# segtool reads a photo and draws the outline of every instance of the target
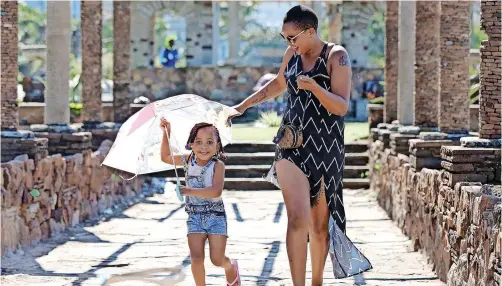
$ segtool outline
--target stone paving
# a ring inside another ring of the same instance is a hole
[[[2,258],[1,285],[104,285],[105,280],[110,285],[174,285],[170,283],[161,284],[161,279],[177,279],[182,281],[176,285],[193,285],[190,269],[185,223],[186,215],[182,207],[175,197],[169,194],[149,197],[121,212],[116,213],[96,223],[72,229],[33,248]],[[252,191],[234,192],[226,191],[224,195],[229,223],[229,242],[227,246],[227,255],[239,259],[242,277],[242,285],[292,285],[286,252],[285,237],[287,218],[280,191]],[[411,251],[410,243],[376,203],[374,194],[367,190],[345,190],[345,197],[348,220],[348,235],[370,260],[375,268],[359,276],[341,280],[334,280],[329,259],[325,271],[325,285],[445,285],[438,280],[422,254]],[[212,266],[208,257],[206,258],[207,285],[224,285],[224,271]],[[165,268],[181,269],[181,274],[168,276]],[[153,277],[157,284],[147,283],[144,279]],[[135,277],[141,277],[142,281],[131,281]],[[110,283],[119,279],[122,283]],[[310,278],[309,266],[306,277]]]

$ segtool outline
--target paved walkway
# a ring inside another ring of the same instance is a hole
[[[2,259],[1,285],[101,285],[107,276],[112,279],[133,279],[129,277],[112,275],[142,271],[143,277],[153,277],[143,274],[150,270],[162,278],[168,275],[160,273],[163,268],[180,266],[185,277],[179,285],[193,285],[190,270],[185,225],[186,214],[174,196],[156,195],[141,202],[120,213],[97,224],[76,228],[22,253]],[[291,285],[285,242],[286,214],[281,195],[279,191],[261,192],[224,192],[229,222],[230,237],[227,252],[229,256],[238,258],[243,276],[243,285]],[[410,251],[409,241],[378,206],[372,194],[366,190],[346,190],[345,197],[348,220],[348,235],[371,261],[375,269],[361,276],[340,280],[333,279],[331,266],[328,262],[325,273],[325,285],[441,285],[422,254]],[[223,270],[213,267],[207,257],[206,268],[208,285],[225,285]],[[127,282],[115,283],[111,285],[156,285],[131,280]]]

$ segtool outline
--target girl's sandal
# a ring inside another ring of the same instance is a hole
[[[231,283],[230,284],[227,280],[227,286],[240,286],[241,284],[241,282],[237,260],[233,259],[232,260],[232,265],[235,271],[236,275],[236,276],[233,282]]]

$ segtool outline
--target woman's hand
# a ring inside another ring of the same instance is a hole
[[[228,120],[232,120],[234,118],[242,115],[247,109],[242,103],[237,105],[236,105],[232,107],[234,109],[240,113],[235,115],[229,116]]]
[[[171,131],[171,126],[169,122],[163,117],[160,120],[160,127],[162,130],[163,131],[167,129],[167,132],[169,136]]]
[[[313,79],[302,75],[297,77],[297,84],[299,89],[307,90],[312,92],[316,89],[320,87],[317,82]]]

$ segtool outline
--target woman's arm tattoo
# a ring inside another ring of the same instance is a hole
[[[339,61],[339,65],[342,66],[350,66],[350,61],[348,57],[348,55],[347,55],[343,54],[345,55],[340,56]]]
[[[258,94],[256,99],[252,102],[254,104],[252,105],[258,104],[267,99],[268,93],[268,87],[266,87]]]

